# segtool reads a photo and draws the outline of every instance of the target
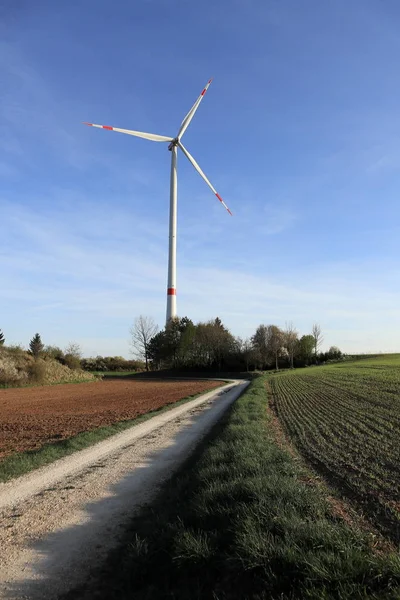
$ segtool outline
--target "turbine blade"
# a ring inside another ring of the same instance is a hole
[[[155,134],[140,132],[132,130],[124,129],[108,126],[96,124],[85,122],[82,123],[93,127],[119,132],[130,135],[158,142],[169,142],[173,141],[173,138],[159,135]]]
[[[180,139],[183,135],[190,123],[201,102],[201,101],[208,89],[213,79],[210,79],[197,99],[193,106],[182,121],[180,129],[176,138]]]
[[[206,176],[196,161],[179,140],[178,145],[185,155],[189,161],[204,180],[216,196],[221,203],[226,209],[232,217],[232,213],[221,197]]]

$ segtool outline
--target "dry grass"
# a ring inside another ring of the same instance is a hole
[[[18,347],[4,347],[0,349],[0,386],[6,387],[11,386],[21,386],[35,384],[46,384],[67,383],[89,381],[94,381],[97,377],[90,373],[77,369],[71,369],[67,366],[61,364],[57,361],[48,357],[35,360],[29,353]]]
[[[0,385],[6,385],[25,384],[29,382],[29,368],[33,361],[33,358],[21,350],[2,348],[0,352]]]
[[[72,369],[67,366],[63,365],[52,359],[40,359],[36,362],[44,364],[44,377],[42,382],[45,383],[50,384],[62,382],[75,382],[94,381],[98,378],[90,373],[76,368]]]

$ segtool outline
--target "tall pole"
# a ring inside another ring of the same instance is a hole
[[[171,153],[171,166],[170,189],[170,209],[169,232],[169,247],[168,270],[167,301],[166,322],[176,317],[176,254],[177,232],[177,147],[173,142],[170,147]]]

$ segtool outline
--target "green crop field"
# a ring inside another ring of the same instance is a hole
[[[271,402],[286,432],[304,457],[340,491],[355,501],[362,510],[393,539],[398,542],[400,538],[400,355],[384,355],[380,357],[284,373],[270,378]]]

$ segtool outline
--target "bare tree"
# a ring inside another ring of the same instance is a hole
[[[67,354],[78,358],[79,359],[81,359],[83,355],[82,350],[79,344],[75,342],[69,342],[64,351],[64,354],[67,355]]]
[[[64,359],[63,361],[70,369],[75,370],[80,369],[81,365],[82,356],[82,352],[81,348],[79,344],[74,342],[69,342],[64,351]]]
[[[148,372],[148,348],[150,340],[157,332],[158,328],[154,321],[151,317],[141,315],[136,318],[130,330],[132,353],[136,356],[144,360],[146,364],[146,369]]]
[[[292,370],[294,367],[294,357],[298,343],[299,338],[298,337],[298,332],[291,321],[285,324],[285,329],[283,333],[284,346],[287,350],[289,359],[290,367]]]
[[[318,351],[324,339],[322,333],[321,327],[318,323],[314,323],[312,327],[312,335],[314,340],[314,344],[315,360],[317,360],[317,357]]]

